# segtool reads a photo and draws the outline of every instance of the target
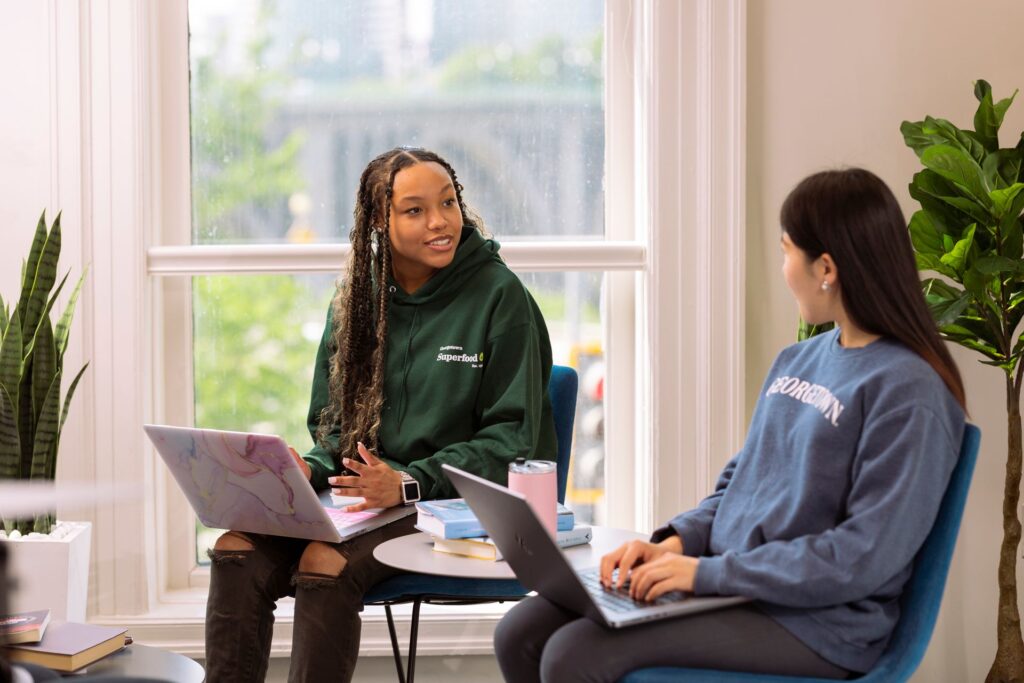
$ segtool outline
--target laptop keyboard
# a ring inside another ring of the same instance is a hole
[[[599,606],[612,612],[623,613],[646,607],[658,606],[676,602],[686,599],[687,595],[680,591],[672,591],[661,596],[652,602],[637,601],[630,598],[628,593],[629,583],[628,579],[621,589],[606,590],[601,584],[599,569],[595,567],[577,572],[581,582]],[[617,569],[613,579],[617,574]]]
[[[347,512],[338,508],[324,507],[325,511],[338,530],[342,532],[348,528],[354,525],[376,516],[377,512],[371,511]]]

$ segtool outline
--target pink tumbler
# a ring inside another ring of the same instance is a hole
[[[557,489],[556,466],[555,462],[540,460],[528,460],[518,457],[509,467],[508,488],[524,495],[539,519],[552,537],[557,538]]]

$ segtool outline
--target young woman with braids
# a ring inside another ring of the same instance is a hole
[[[466,207],[455,171],[439,156],[423,149],[399,148],[374,158],[361,175],[351,235],[352,250],[344,282],[332,302],[316,359],[308,424],[316,445],[303,456],[293,453],[317,490],[331,486],[341,493],[366,498],[350,510],[400,505],[415,499],[415,488],[423,499],[456,496],[440,468],[446,462],[503,484],[509,463],[517,457],[554,459],[556,446],[547,387],[552,361],[546,326],[532,296],[498,256],[499,244],[483,235],[481,220]],[[384,540],[414,532],[412,516],[338,545],[227,531],[214,548],[206,624],[207,675],[209,681],[262,681],[267,671],[275,602],[284,595],[295,595],[295,608],[289,681],[350,681],[359,651],[361,598],[373,585],[397,573],[373,559],[372,549]]]
[[[782,349],[765,379],[743,449],[725,466],[714,492],[692,510],[680,513],[654,532],[651,542],[632,541],[604,557],[600,566],[605,588],[624,590],[636,600],[653,601],[670,591],[747,596],[755,602],[712,612],[611,630],[538,596],[517,604],[500,622],[495,635],[496,653],[506,680],[518,682],[616,682],[631,670],[649,667],[684,667],[845,680],[871,669],[886,647],[900,611],[900,597],[916,554],[930,531],[959,453],[964,426],[965,392],[956,366],[940,337],[922,295],[906,224],[894,195],[878,176],[860,168],[818,173],[803,180],[786,199],[781,212],[783,275],[805,321],[816,325],[834,320],[837,330]]]

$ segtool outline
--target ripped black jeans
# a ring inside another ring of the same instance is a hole
[[[211,578],[206,617],[206,680],[211,683],[259,682],[265,679],[268,667],[276,600],[293,595],[295,603],[289,682],[349,682],[352,677],[359,651],[363,595],[376,584],[401,572],[382,564],[373,558],[373,548],[387,540],[415,532],[415,514],[336,546],[347,562],[338,577],[298,572],[299,561],[308,542],[304,540],[254,534],[238,534],[253,544],[253,550],[229,551],[211,551]]]

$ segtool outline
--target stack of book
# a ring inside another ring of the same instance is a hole
[[[72,672],[77,671],[123,648],[130,642],[130,638],[125,636],[126,629],[68,622],[49,624],[50,610],[41,610],[0,616],[0,644],[4,649],[4,653],[10,661],[36,664],[61,672]]]
[[[435,551],[489,560],[502,560],[500,552],[463,499],[444,499],[417,503],[417,520],[416,527],[432,536]],[[591,526],[575,524],[574,512],[559,503],[557,521],[557,544],[563,548],[589,543],[592,538]]]

